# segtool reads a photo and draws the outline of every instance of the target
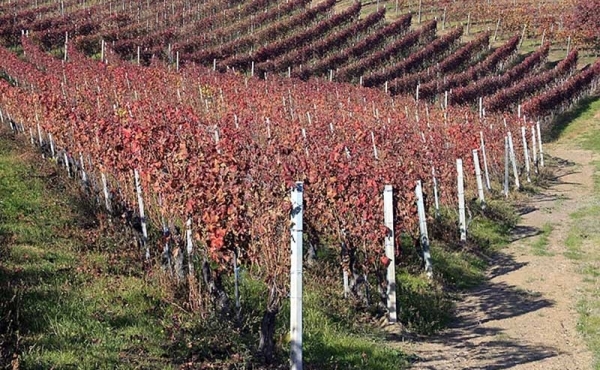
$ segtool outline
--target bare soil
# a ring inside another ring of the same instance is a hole
[[[478,288],[463,294],[457,305],[455,322],[446,330],[437,336],[398,341],[399,346],[408,353],[415,353],[412,369],[557,369],[582,370],[592,369],[593,357],[576,328],[578,317],[576,307],[583,276],[577,272],[577,263],[565,257],[565,239],[573,220],[569,218],[570,214],[592,202],[593,180],[592,152],[555,145],[547,149],[558,163],[555,172],[556,177],[542,193],[531,196],[521,208],[522,218],[519,226],[514,229],[514,241],[492,260],[488,279]],[[552,224],[552,231],[548,234],[547,255],[534,255],[531,244],[538,238],[542,228],[546,224]]]

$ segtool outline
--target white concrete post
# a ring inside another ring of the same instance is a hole
[[[504,181],[504,187],[503,191],[506,197],[508,196],[509,192],[509,151],[508,138],[506,135],[504,139],[505,145],[505,159],[504,164],[505,162]]]
[[[422,188],[422,184],[419,179],[416,183],[415,194],[416,194],[418,213],[419,219],[420,239],[420,243],[423,250],[423,254],[425,266],[425,271],[429,279],[433,277],[431,257],[426,218],[423,196]]]
[[[303,229],[303,182],[297,182],[291,191],[292,210],[291,217],[291,255],[290,286],[290,338],[291,350],[290,352],[291,370],[302,370],[303,366],[302,353],[302,337],[303,333],[302,318],[302,283],[303,249],[302,241]]]
[[[541,134],[540,125],[539,121],[537,121],[536,126],[537,130],[538,142],[539,146],[540,164],[541,167],[544,167],[544,163],[543,148]]]
[[[523,147],[525,162],[525,163],[527,182],[531,182],[530,173],[529,153],[527,143],[526,133],[526,129],[523,125],[521,128],[522,139],[523,143]]]
[[[440,214],[439,207],[439,199],[438,188],[437,179],[435,175],[435,169],[432,165],[432,170],[433,186],[434,194],[435,214],[436,218],[439,218]]]
[[[538,172],[538,162],[537,153],[536,136],[536,132],[535,127],[533,124],[531,127],[531,138],[533,157],[534,169],[537,174]]]
[[[110,198],[108,189],[107,180],[105,175],[102,171],[101,175],[101,179],[103,187],[103,191],[105,200],[105,204],[106,210],[110,213],[111,211]]]
[[[480,166],[478,152],[476,149],[472,151],[473,155],[474,167],[476,178],[477,187],[478,193],[478,198],[482,205],[482,207],[484,207],[485,201],[485,199],[483,187],[483,183]]]
[[[142,229],[142,245],[145,249],[145,257],[147,261],[150,257],[149,247],[147,243],[148,238],[147,227],[144,208],[144,204],[142,194],[142,190],[141,183],[138,170],[136,168],[134,171],[134,176],[140,216],[140,220]]]
[[[387,267],[387,306],[389,313],[389,322],[393,323],[397,322],[396,293],[395,259],[394,230],[393,190],[392,185],[391,185],[385,185],[383,194],[384,202],[384,222],[388,232],[385,238],[385,252],[386,256],[389,260],[389,264]]]
[[[486,188],[491,191],[491,186],[488,167],[487,158],[483,133],[484,132],[480,131],[480,138],[481,148],[483,159],[484,169],[486,184]]]
[[[515,180],[515,186],[518,190],[520,188],[520,184],[517,165],[516,160],[511,132],[509,130],[508,134],[509,154],[510,161],[512,162],[513,171]]]
[[[186,224],[186,248],[188,263],[188,274],[191,276],[195,275],[194,274],[193,255],[193,249],[192,228],[192,219],[191,217],[187,219]]]
[[[462,159],[457,159],[456,163],[457,165],[457,179],[458,191],[459,213],[459,221],[460,241],[466,241],[466,232],[467,232],[465,208],[464,185],[463,170],[463,166]]]

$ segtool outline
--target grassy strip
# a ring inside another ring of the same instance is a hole
[[[600,208],[596,205],[590,205],[570,215],[574,222],[568,233],[565,243],[567,249],[564,254],[569,258],[578,261],[580,273],[584,275],[584,285],[580,288],[581,296],[577,304],[577,310],[579,314],[578,329],[583,335],[588,345],[595,357],[594,369],[600,369],[600,249],[597,245],[600,241],[600,228],[597,221],[600,217]],[[600,195],[600,188],[596,186],[595,190],[596,196]],[[596,165],[596,173],[600,170],[600,166]]]
[[[596,161],[594,173],[594,197],[584,206],[570,215],[572,222],[565,241],[565,256],[577,261],[580,273],[584,276],[584,285],[580,288],[581,296],[576,306],[579,314],[578,329],[582,334],[595,357],[594,369],[600,369],[600,250],[598,246],[600,241],[600,227],[597,222],[600,217],[600,162]],[[551,135],[555,137],[560,136],[559,142],[574,143],[585,149],[600,153],[600,119],[600,98],[592,97],[583,100],[574,111],[558,117],[556,126]]]
[[[531,246],[533,254],[539,256],[553,256],[554,254],[548,251],[549,237],[553,230],[553,226],[551,223],[547,223],[542,226],[539,237],[533,242]]]
[[[0,300],[2,363],[10,362],[23,368],[96,368],[125,366],[129,363],[146,368],[169,368],[166,349],[162,345],[167,339],[160,322],[168,310],[162,305],[163,295],[158,286],[145,283],[142,276],[129,275],[125,270],[115,274],[108,273],[109,255],[102,251],[93,251],[88,243],[94,226],[83,208],[79,207],[60,188],[64,185],[50,163],[40,165],[41,159],[19,150],[3,129],[0,145],[0,236],[2,240],[0,258],[0,296],[9,298]]]

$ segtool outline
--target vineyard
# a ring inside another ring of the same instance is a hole
[[[168,271],[196,297],[203,294],[215,308],[230,316],[239,304],[238,291],[228,293],[220,282],[223,276],[236,276],[240,266],[268,288],[259,348],[269,362],[276,351],[271,325],[290,291],[290,232],[293,209],[289,194],[301,181],[304,251],[312,260],[324,249],[336,255],[338,267],[329,273],[340,276],[340,292],[358,297],[367,306],[385,306],[391,320],[390,292],[397,284],[385,276],[391,266],[405,264],[403,245],[423,245],[423,263],[429,275],[436,270],[429,261],[426,224],[434,224],[440,209],[457,209],[459,200],[474,199],[485,208],[484,193],[497,195],[531,177],[543,163],[541,132],[552,118],[599,88],[600,60],[578,70],[578,50],[573,48],[557,63],[548,60],[553,40],[563,28],[551,28],[567,2],[540,2],[530,21],[529,32],[544,30],[545,39],[529,54],[518,53],[525,34],[517,15],[505,16],[487,2],[457,6],[460,2],[436,3],[443,16],[426,16],[436,13],[423,1],[416,16],[414,6],[402,1],[375,4],[260,0],[154,1],[68,0],[0,2],[0,119],[23,135],[79,182],[111,218],[124,218],[138,231],[140,259]],[[494,29],[474,34],[472,22],[496,24],[496,16],[502,16],[505,38],[500,41]],[[392,222],[384,221],[384,188],[392,190]],[[457,159],[464,165],[464,190],[457,186]],[[468,237],[467,223],[455,229],[455,239]],[[197,299],[188,304],[199,310],[207,300]],[[469,19],[467,26],[450,22]]]

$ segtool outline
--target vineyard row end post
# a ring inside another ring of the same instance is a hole
[[[302,296],[303,240],[303,182],[296,182],[295,186],[292,187],[291,192],[292,209],[291,214],[291,252],[290,275],[290,356],[290,370],[302,370],[303,366],[302,353],[303,326],[302,321]]]

